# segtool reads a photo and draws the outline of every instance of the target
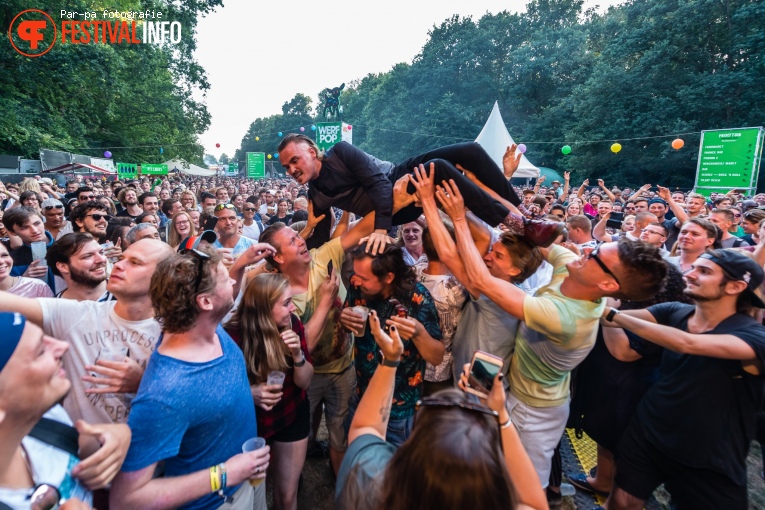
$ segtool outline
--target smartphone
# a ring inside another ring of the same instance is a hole
[[[492,389],[495,378],[502,368],[503,364],[503,359],[480,350],[476,350],[471,363],[466,391],[476,395],[481,398],[487,398]]]
[[[607,221],[606,226],[610,228],[617,229],[621,229],[624,216],[623,212],[611,212],[609,219]]]
[[[334,269],[332,260],[330,260],[327,265],[327,276],[331,278],[333,274]]]
[[[216,226],[218,221],[218,217],[210,217],[204,222],[202,231],[209,230],[214,230]]]
[[[35,261],[40,260],[39,266],[47,266],[46,256],[47,250],[47,246],[45,241],[40,241],[31,243],[32,258],[34,262]]]

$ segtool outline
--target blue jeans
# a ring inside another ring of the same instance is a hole
[[[408,438],[411,434],[414,422],[414,415],[403,419],[389,419],[386,435],[386,441],[397,447],[401,446]],[[358,406],[360,399],[358,395],[354,393],[349,402],[349,409],[345,424],[345,435],[347,437],[350,426]]]

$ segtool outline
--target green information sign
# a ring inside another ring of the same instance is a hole
[[[238,163],[234,162],[228,164],[227,173],[228,176],[235,176],[237,175],[239,170]]]
[[[141,175],[168,175],[168,164],[151,164],[141,163]]]
[[[119,179],[132,179],[136,177],[137,169],[137,164],[116,162],[116,165]]]
[[[696,191],[707,196],[714,192],[721,192],[725,193],[733,189],[739,189],[746,190],[748,195],[753,195],[757,185],[760,159],[762,151],[763,127],[702,131],[698,161],[697,174],[695,187]]]
[[[265,179],[265,153],[261,152],[247,152],[247,164],[246,175],[248,178],[261,179]]]

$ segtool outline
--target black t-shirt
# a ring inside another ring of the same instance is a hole
[[[691,467],[710,469],[728,476],[736,483],[746,485],[746,457],[755,429],[755,416],[761,406],[763,391],[763,376],[754,376],[744,371],[740,361],[685,354],[681,354],[665,349],[662,358],[658,382],[647,392],[637,409],[635,417],[649,441],[673,460]],[[706,334],[726,334],[736,336],[751,346],[759,359],[765,366],[765,328],[751,317],[735,313]],[[647,308],[658,323],[686,331],[688,319],[696,308],[692,305],[677,303],[664,303]]]

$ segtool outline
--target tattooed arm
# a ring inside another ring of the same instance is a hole
[[[396,368],[380,365],[376,370],[358,406],[350,427],[348,439],[349,444],[362,435],[369,434],[385,439],[392,402],[394,388]],[[390,326],[391,335],[389,336],[381,329],[379,318],[373,309],[369,316],[370,329],[386,360],[393,362],[399,361],[404,349],[396,326]]]

